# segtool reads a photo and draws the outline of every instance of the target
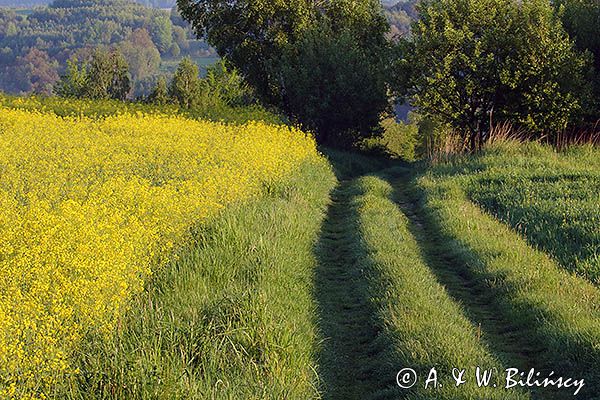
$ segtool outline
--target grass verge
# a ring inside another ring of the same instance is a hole
[[[90,340],[90,346],[81,350],[81,370],[77,384],[63,390],[68,393],[59,396],[75,399],[304,399],[318,397],[318,380],[315,361],[317,337],[312,277],[315,261],[312,250],[335,177],[323,159],[320,164],[306,164],[293,179],[282,186],[268,189],[268,194],[254,202],[228,208],[218,218],[195,233],[196,243],[157,276],[143,295],[136,298],[114,341],[100,345]]]
[[[565,271],[547,255],[530,247],[517,233],[485,213],[468,199],[464,189],[469,182],[470,176],[458,173],[451,177],[443,172],[457,167],[445,165],[416,178],[412,199],[420,203],[420,212],[423,216],[433,240],[437,243],[438,251],[445,254],[456,265],[456,272],[477,283],[481,290],[488,292],[494,308],[505,327],[507,333],[516,333],[539,351],[533,353],[531,362],[538,371],[556,371],[573,378],[584,378],[586,386],[578,396],[584,399],[596,399],[600,390],[600,290],[589,282]]]

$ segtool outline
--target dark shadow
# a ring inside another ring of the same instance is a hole
[[[370,282],[377,282],[381,280],[370,259],[368,250],[360,235],[358,210],[352,200],[363,194],[351,181],[340,183],[331,196],[331,202],[321,229],[319,240],[315,247],[315,252],[318,262],[315,272],[315,296],[318,307],[318,323],[320,332],[323,339],[318,356],[319,372],[321,379],[321,392],[325,400],[362,400],[375,398],[382,399],[398,399],[398,391],[393,396],[389,389],[395,386],[395,372],[390,364],[386,366],[385,357],[393,350],[387,337],[382,332],[381,322],[377,317],[377,311],[372,301],[374,294]]]
[[[392,159],[386,156],[375,156],[357,151],[346,151],[322,146],[318,149],[328,160],[332,166],[337,179],[341,181],[352,179],[360,176],[379,171],[398,165],[408,165],[408,163],[400,160]]]

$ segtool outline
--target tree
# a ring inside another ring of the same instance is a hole
[[[164,77],[159,77],[159,78],[154,89],[147,98],[147,102],[158,105],[164,105],[169,103],[170,99],[167,85],[166,81]]]
[[[173,42],[171,47],[169,50],[170,56],[174,58],[175,58],[179,57],[181,53],[181,49],[180,48],[176,42]]]
[[[179,64],[171,82],[169,89],[169,96],[177,102],[181,106],[188,109],[196,105],[199,99],[200,91],[200,84],[199,71],[198,67],[190,58],[186,57]]]
[[[229,106],[245,106],[251,104],[255,98],[253,90],[235,68],[231,68],[225,61],[220,61],[208,68],[206,77],[203,81],[204,86],[208,96],[216,101]]]
[[[179,26],[174,26],[173,29],[173,37],[174,43],[178,45],[181,49],[185,50],[189,50],[189,43],[185,29]]]
[[[153,42],[147,30],[142,27],[132,32],[127,39],[121,44],[120,48],[122,53],[128,62],[133,81],[137,81],[143,79],[155,74],[159,70],[161,59],[160,54]]]
[[[125,100],[131,89],[131,81],[129,75],[127,62],[121,53],[116,50],[110,51],[100,48],[96,48],[93,52],[89,61],[80,66],[77,59],[73,59],[68,62],[67,72],[61,79],[55,89],[56,93],[62,96],[69,97],[100,99],[105,99],[109,98],[121,100]]]
[[[149,31],[151,35],[153,40],[161,54],[165,54],[171,47],[173,38],[172,37],[172,24],[168,16],[164,15],[157,15],[152,18],[149,28]]]
[[[111,98],[120,100],[124,100],[131,89],[131,82],[129,76],[127,62],[121,53],[117,50],[109,51],[99,48],[94,51],[87,67],[87,76],[85,88],[85,96],[94,99],[102,99]]]
[[[331,130],[331,126],[321,125],[329,119],[314,118],[313,110],[299,104],[289,87],[301,88],[316,95],[318,89],[326,99],[342,99],[351,88],[347,86],[327,84],[332,70],[344,70],[344,65],[332,65],[337,61],[332,58],[327,59],[330,68],[324,66],[300,75],[303,80],[289,72],[303,68],[311,69],[304,61],[301,54],[309,55],[310,51],[319,47],[314,40],[323,40],[325,46],[332,46],[331,42],[338,36],[351,37],[362,50],[351,52],[352,60],[347,56],[337,62],[358,65],[371,62],[370,67],[380,73],[381,59],[386,58],[387,46],[385,35],[389,29],[379,0],[334,0],[323,2],[311,0],[178,0],[178,6],[183,17],[191,22],[197,35],[206,38],[222,57],[232,64],[255,90],[260,99],[281,109],[301,121],[322,132],[318,137],[325,138]],[[355,121],[357,113],[367,113],[369,109],[380,111],[379,100],[387,97],[386,87],[376,84],[372,89],[377,89],[378,97],[376,104],[360,110],[350,110],[342,104],[323,103],[322,112],[332,114],[345,110],[349,114],[338,117]],[[364,133],[366,129],[362,126],[352,127],[352,131]],[[366,98],[359,103],[365,105],[370,102]],[[311,81],[321,82],[320,88]],[[368,116],[367,121],[379,120]],[[368,90],[369,97],[375,90]],[[354,96],[363,95],[357,91]],[[368,80],[373,84],[379,81]],[[303,114],[310,111],[310,116]]]
[[[59,80],[57,69],[58,65],[56,61],[51,59],[45,51],[31,48],[25,56],[17,58],[15,64],[7,70],[10,77],[9,81],[11,85],[10,89],[15,92],[27,93],[32,92],[39,94],[50,95],[54,84]]]
[[[562,18],[566,31],[573,37],[578,47],[583,50],[589,50],[594,56],[596,69],[600,72],[600,2],[596,0],[557,0],[554,3],[558,10],[559,14]]]
[[[209,43],[214,46],[221,57],[225,58],[238,68],[263,99],[274,103],[279,96],[279,75],[274,64],[281,58],[285,47],[296,40],[304,29],[310,26],[316,20],[316,11],[311,0],[298,0],[294,1],[282,0],[237,0],[233,1],[223,0],[178,0],[177,4],[182,16],[191,23],[198,37],[206,37]]]
[[[386,93],[386,82],[383,70],[384,59],[374,60],[365,48],[359,45],[351,33],[347,32],[336,36],[326,27],[308,33],[298,44],[296,49],[289,54],[285,60],[282,75],[286,85],[284,93],[284,109],[296,120],[310,130],[315,131],[319,142],[340,147],[349,147],[365,138],[379,133],[374,127],[378,127],[381,116],[389,109],[389,103]],[[382,63],[377,66],[376,61]]]
[[[591,52],[594,58],[594,66],[595,70],[590,75],[595,91],[595,106],[591,108],[589,114],[592,123],[595,123],[600,117],[600,1],[596,0],[559,0],[554,2],[566,30],[573,39],[580,50]]]
[[[61,97],[73,98],[82,97],[85,90],[87,79],[87,74],[85,65],[79,65],[79,60],[75,57],[67,61],[67,67],[65,75],[63,75],[55,87],[54,92]]]
[[[420,7],[421,20],[413,26],[413,41],[397,74],[404,76],[408,67],[411,74],[407,92],[421,113],[439,118],[452,126],[468,140],[472,150],[484,140],[493,122],[508,120],[516,123],[537,135],[564,130],[569,122],[580,112],[586,97],[583,78],[587,59],[575,51],[573,44],[564,31],[549,2],[545,0],[532,0],[524,2],[517,0],[424,0]]]
[[[109,98],[120,100],[125,100],[132,88],[128,64],[122,53],[115,49],[110,55],[112,71],[112,78],[108,90]]]

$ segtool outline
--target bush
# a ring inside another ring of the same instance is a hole
[[[589,67],[588,58],[577,52],[547,0],[534,0],[523,2],[516,0],[428,0],[421,3],[420,11],[421,19],[414,25],[412,47],[403,65],[412,72],[412,78],[407,91],[416,107],[425,115],[438,118],[449,124],[468,140],[472,150],[485,141],[492,123],[512,121],[538,137],[563,131],[571,123],[577,121],[588,100],[587,86],[584,77]],[[398,75],[403,76],[406,71],[399,67]]]
[[[407,161],[414,161],[417,157],[416,149],[419,138],[419,125],[412,123],[396,122],[392,117],[384,120],[381,124],[383,131],[381,136],[365,140],[362,145],[364,150],[377,153],[382,153],[391,157],[401,159]]]

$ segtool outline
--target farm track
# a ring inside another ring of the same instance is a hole
[[[378,278],[369,266],[369,253],[361,237],[358,224],[359,216],[352,204],[353,195],[351,188],[355,180],[348,180],[340,183],[331,196],[331,201],[315,252],[319,261],[315,275],[315,293],[318,305],[320,330],[325,338],[319,358],[323,398],[327,400],[348,399],[388,398],[394,385],[389,379],[395,372],[382,359],[382,355],[394,345],[382,335],[369,284]],[[489,282],[477,276],[459,261],[444,253],[441,246],[443,240],[431,226],[426,223],[418,208],[409,198],[404,177],[394,175],[389,181],[394,188],[393,199],[399,209],[409,219],[409,231],[419,245],[422,258],[452,299],[462,307],[466,316],[476,328],[478,337],[487,348],[504,366],[524,370],[535,368],[538,372],[547,360],[542,359],[547,352],[546,346],[527,333],[516,329],[497,307],[495,300],[496,293],[489,288]],[[531,391],[532,399],[554,400],[564,398],[564,394],[546,389],[542,392]]]
[[[478,278],[469,271],[467,267],[440,250],[440,239],[436,232],[431,231],[419,212],[418,207],[410,201],[406,191],[406,184],[397,178],[391,183],[395,189],[393,199],[410,221],[409,230],[420,246],[423,258],[451,297],[464,309],[465,314],[477,329],[480,338],[490,350],[505,366],[522,370],[528,370],[534,368],[539,371],[544,362],[539,356],[547,353],[546,346],[525,333],[514,329],[511,322],[502,317],[502,313],[494,303],[494,298],[497,294],[487,286],[486,282]],[[534,399],[542,399],[547,400],[564,398],[564,394],[545,389],[543,393],[531,392]]]
[[[378,374],[375,364],[378,354],[383,350],[377,339],[379,331],[375,318],[375,311],[370,302],[367,273],[359,260],[365,256],[358,234],[357,216],[351,205],[352,196],[349,191],[352,181],[341,182],[333,194],[317,247],[319,262],[316,272],[316,295],[319,308],[321,330],[325,338],[319,358],[323,383],[324,399],[342,399],[349,400],[370,398],[383,383],[384,378]]]

